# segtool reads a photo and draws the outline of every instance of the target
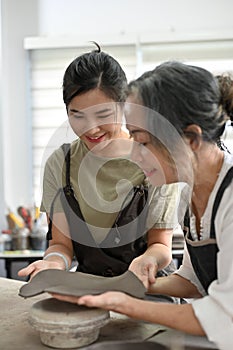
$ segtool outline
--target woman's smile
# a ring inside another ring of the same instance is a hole
[[[99,136],[89,136],[85,135],[85,137],[87,140],[88,141],[92,143],[99,143],[105,140],[105,137],[106,133]]]

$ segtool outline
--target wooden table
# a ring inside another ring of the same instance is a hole
[[[7,350],[36,350],[51,349],[41,343],[39,333],[30,326],[28,322],[28,314],[32,305],[39,300],[51,297],[45,293],[35,297],[27,299],[18,296],[19,289],[25,282],[0,277],[0,349]],[[213,349],[217,349],[204,337],[195,337],[183,334],[182,332],[177,332],[161,326],[132,320],[126,317],[115,313],[111,313],[111,319],[109,323],[101,329],[99,338],[96,342],[117,341],[121,340],[146,341],[147,340],[160,343],[168,346],[173,350],[177,349],[182,350],[186,349],[184,345],[199,347],[200,350]],[[188,350],[192,350],[191,346]]]

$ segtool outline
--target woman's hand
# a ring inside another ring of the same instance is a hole
[[[137,299],[131,297],[121,292],[108,292],[98,295],[87,295],[80,297],[70,296],[51,293],[53,297],[59,300],[68,302],[80,305],[84,305],[88,307],[94,307],[101,308],[107,310],[111,310],[120,313],[126,314],[126,315],[130,313],[131,306],[135,303],[137,303]]]
[[[155,229],[153,228],[148,231],[147,242],[148,247],[144,254],[134,259],[129,266],[129,270],[133,272],[142,282],[147,289],[156,282],[157,271],[162,269],[166,267],[170,262],[172,258],[171,250],[172,244],[172,230],[168,229]]]
[[[158,266],[156,260],[153,256],[143,254],[132,261],[129,267],[130,272],[131,271],[141,280],[147,290],[149,287],[149,285],[155,283],[156,278],[155,277],[157,273]]]
[[[30,279],[36,275],[39,272],[43,270],[52,269],[58,269],[62,270],[63,269],[60,263],[55,261],[43,260],[39,260],[32,263],[25,268],[22,269],[18,271],[18,276],[22,277],[31,275],[30,276]]]

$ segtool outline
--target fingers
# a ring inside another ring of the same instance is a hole
[[[156,265],[153,257],[149,257],[141,256],[142,257],[135,258],[131,263],[129,267],[129,270],[135,274],[141,281],[147,289],[149,286],[149,284],[153,284],[156,282],[157,264]]]
[[[156,268],[155,265],[151,264],[146,264],[148,265],[142,265],[140,268],[136,269],[132,269],[131,267],[131,272],[132,272],[142,281],[146,288],[149,282],[150,283],[155,283]]]
[[[101,308],[105,306],[106,308],[106,303],[104,302],[103,297],[102,295],[95,296],[91,295],[85,295],[87,296],[80,297],[78,301],[79,306],[80,305],[84,305],[90,307],[99,307]]]
[[[93,307],[100,308],[110,311],[110,310],[121,313],[125,313],[128,304],[132,298],[123,293],[119,292],[108,292],[98,295],[87,295],[79,297],[63,295],[58,294],[54,293],[50,293],[53,297],[59,300],[64,301],[65,301],[89,307]]]
[[[84,305],[90,307],[100,307],[104,304],[101,296],[97,296],[87,295],[80,297],[73,296],[67,295],[63,295],[55,293],[50,293],[52,297],[53,297],[61,301],[63,301],[80,305]]]
[[[79,297],[66,295],[63,295],[55,293],[50,293],[52,296],[53,297],[59,300],[68,302],[76,304],[78,304]]]
[[[35,266],[33,264],[33,263],[27,266],[27,267],[22,269],[18,271],[18,276],[22,277],[30,275],[35,270]]]
[[[111,291],[109,291],[102,294],[96,295],[86,295],[79,298],[78,303],[80,305],[85,305],[89,307],[96,307],[103,308],[108,310],[119,311],[118,308],[120,306],[124,308],[124,306],[127,302],[127,298],[131,298],[125,294],[126,293]]]
[[[22,277],[26,276],[31,275],[31,277],[35,276],[36,274],[42,270],[53,269],[61,269],[61,268],[60,264],[54,261],[42,260],[37,260],[26,267],[18,271],[18,276]]]
[[[156,269],[155,265],[151,264],[146,265],[142,266],[140,270],[138,271],[133,271],[138,278],[144,285],[146,289],[148,289],[150,284],[154,284],[156,280],[156,276],[155,278],[156,273]]]
[[[79,297],[67,295],[63,295],[55,293],[50,293],[52,297],[53,297],[59,300],[68,302],[80,305],[85,305],[89,307],[100,307],[103,303],[102,296],[84,295],[86,296]]]
[[[155,277],[156,273],[156,270],[155,265],[149,265],[148,268],[148,280],[150,284],[151,284],[155,283],[156,279]]]

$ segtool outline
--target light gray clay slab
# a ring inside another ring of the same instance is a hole
[[[71,272],[53,269],[49,269],[41,271],[33,277],[31,281],[21,287],[19,291],[19,295],[25,298],[31,297],[46,292],[56,293],[64,295],[80,296],[88,294],[100,294],[106,291],[121,291],[138,298],[144,298],[146,289],[141,281],[130,270],[121,275],[113,277],[105,277],[99,276],[78,272]]]

